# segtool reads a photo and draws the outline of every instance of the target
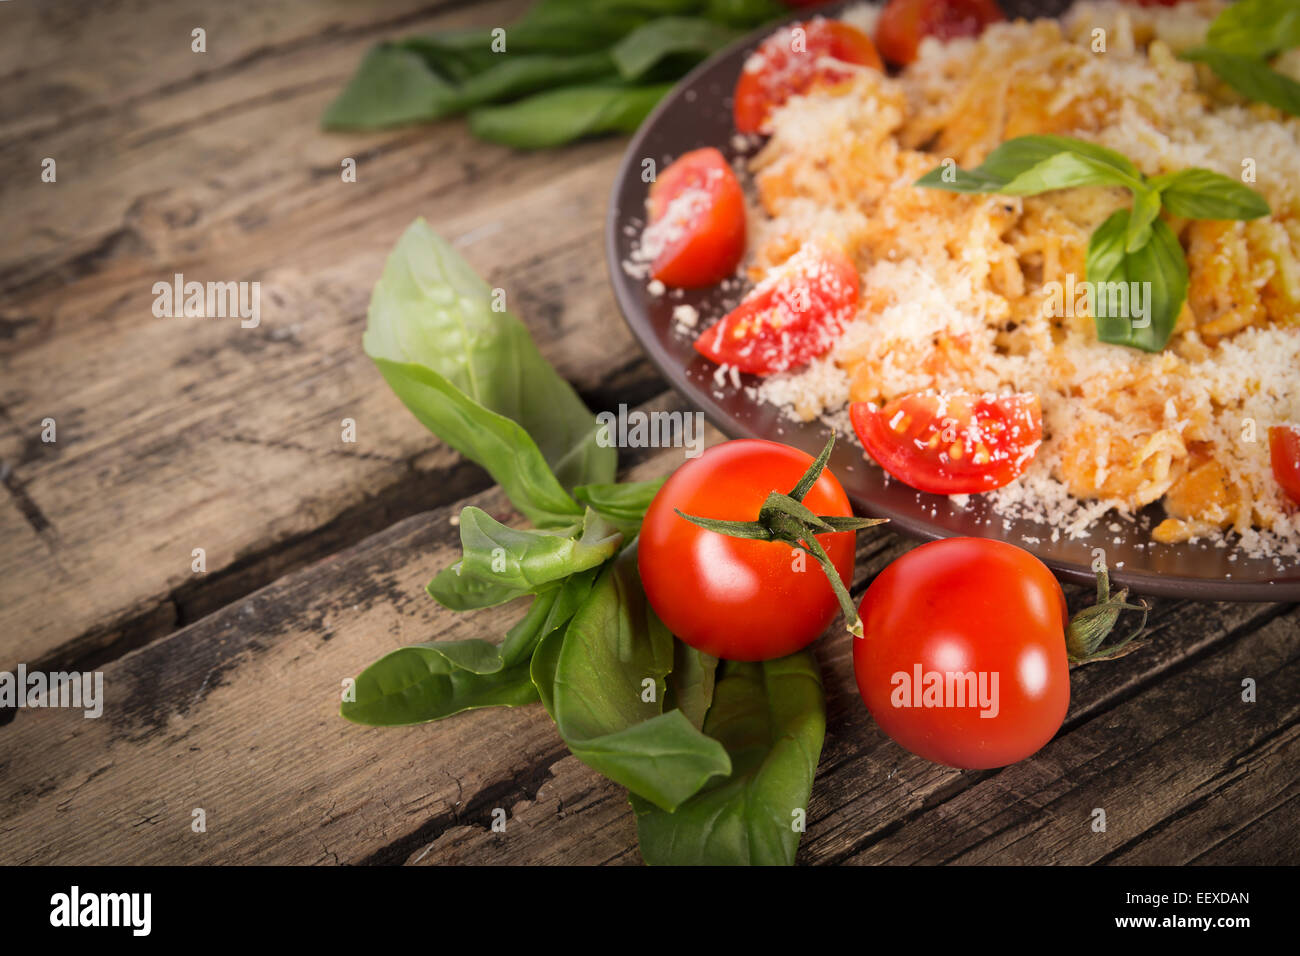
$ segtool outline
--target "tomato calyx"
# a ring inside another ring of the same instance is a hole
[[[704,529],[737,538],[781,542],[809,553],[821,566],[838,600],[850,632],[856,637],[863,637],[863,627],[858,612],[833,563],[816,536],[820,534],[854,531],[884,523],[887,519],[824,515],[817,515],[801,502],[817,482],[828,461],[835,442],[835,435],[833,431],[824,449],[789,493],[771,491],[761,507],[756,521],[721,520],[685,514],[679,509],[673,509],[682,518]]]
[[[1115,659],[1137,650],[1140,644],[1135,642],[1144,632],[1150,608],[1145,601],[1135,605],[1127,602],[1128,590],[1124,588],[1111,595],[1108,571],[1104,565],[1096,570],[1097,603],[1078,612],[1070,622],[1066,632],[1067,655],[1071,664],[1081,664]],[[1104,648],[1100,647],[1116,624],[1119,614],[1125,610],[1141,610],[1142,620],[1137,629],[1123,639]]]

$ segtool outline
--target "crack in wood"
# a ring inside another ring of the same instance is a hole
[[[0,461],[0,483],[6,488],[23,517],[30,527],[46,542],[47,546],[53,548],[53,538],[56,534],[52,524],[26,490],[24,483],[18,479],[15,471],[7,461]]]
[[[556,736],[556,748],[546,752],[539,761],[523,773],[512,773],[509,777],[483,787],[464,801],[424,822],[421,826],[361,859],[357,865],[399,865],[405,863],[420,848],[432,849],[432,845],[447,832],[457,827],[468,825],[470,820],[493,809],[525,801],[535,801],[540,790],[553,776],[552,770],[555,764],[569,756],[569,751]]]

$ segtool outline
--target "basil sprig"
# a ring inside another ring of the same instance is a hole
[[[372,296],[364,346],[394,391],[428,429],[489,472],[532,528],[511,527],[470,506],[460,512],[461,559],[429,582],[428,594],[453,611],[486,608],[531,595],[531,605],[500,642],[480,639],[425,642],[393,650],[362,671],[341,708],[342,716],[359,724],[389,726],[432,721],[474,708],[542,703],[573,755],[629,790],[647,863],[790,863],[798,844],[795,811],[805,811],[825,730],[825,702],[813,659],[807,652],[760,665],[723,663],[676,640],[649,605],[637,572],[635,537],[661,481],[615,483],[616,451],[596,443],[597,420],[537,350],[520,321],[500,309],[495,295],[449,244],[418,219],[400,239]],[[724,6],[744,6],[746,0],[717,0]],[[827,518],[828,523],[862,522],[866,519]],[[792,492],[802,498],[813,477]]]
[[[677,79],[702,60],[750,29],[783,14],[779,0],[537,0],[520,19],[507,27],[453,31],[389,40],[369,50],[342,93],[327,108],[321,124],[331,130],[381,128],[468,113],[471,131],[479,138],[522,149],[548,148],[587,136],[634,130]]]
[[[1195,167],[1147,179],[1130,159],[1110,149],[1070,137],[1047,135],[1018,137],[999,145],[979,166],[966,171],[949,162],[936,167],[916,181],[917,186],[964,193],[1024,196],[1078,186],[1112,186],[1129,190],[1133,207],[1115,212],[1091,236],[1086,259],[1087,280],[1097,289],[1115,288],[1106,283],[1150,283],[1142,316],[1136,320],[1128,307],[1115,313],[1094,308],[1094,322],[1099,340],[1152,352],[1162,351],[1172,333],[1188,289],[1188,269],[1184,253],[1170,226],[1159,217],[1162,210],[1183,218],[1248,220],[1270,214],[1269,204],[1259,193],[1227,176]]]
[[[1204,63],[1225,83],[1249,99],[1271,105],[1291,115],[1300,115],[1300,83],[1272,69],[1268,62],[1278,53],[1300,46],[1300,3],[1295,0],[1239,0],[1223,10],[1211,25],[1203,45],[1184,51],[1179,57],[1185,60]]]

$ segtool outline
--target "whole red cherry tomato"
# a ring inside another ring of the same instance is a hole
[[[960,768],[994,768],[1030,757],[1053,737],[1065,717],[1071,695],[1065,631],[1069,623],[1063,591],[1047,567],[1029,552],[1003,542],[974,538],[951,538],[925,544],[898,558],[876,577],[859,605],[865,635],[853,643],[855,675],[863,699],[879,727],[901,746],[931,761]]]
[[[638,564],[646,595],[661,620],[679,639],[699,650],[728,660],[759,661],[786,656],[806,646],[824,632],[841,606],[818,562],[783,542],[736,538],[697,526],[676,513],[730,521],[754,521],[771,491],[789,493],[815,460],[801,450],[764,440],[736,440],[714,446],[678,469],[657,493],[645,515],[638,544]],[[851,506],[839,482],[827,469],[823,471],[802,501],[816,515],[851,516]],[[846,587],[852,579],[855,533],[849,531],[816,535]]]

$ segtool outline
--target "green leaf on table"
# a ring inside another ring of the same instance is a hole
[[[606,133],[634,131],[671,87],[671,83],[644,86],[593,85],[568,87],[537,94],[506,105],[480,108],[469,112],[470,130],[479,138],[519,149],[537,149],[557,146],[577,139]]]
[[[674,640],[674,666],[667,676],[667,690],[664,703],[665,709],[678,708],[696,728],[703,728],[707,712],[713,701],[718,658],[691,647],[681,640]]]
[[[537,0],[523,16],[506,30],[508,49],[527,50],[547,49],[557,52],[577,52],[608,48],[640,25],[656,17],[692,13],[699,5],[699,0]]]
[[[500,299],[451,246],[419,218],[400,237],[372,294],[364,346],[392,389],[423,424],[446,443],[486,469],[503,488],[516,508],[541,528],[578,522],[583,511],[564,489],[578,485],[613,481],[618,450],[596,443],[597,423],[574,390],[541,355],[524,325],[510,313],[492,308]]]
[[[321,123],[326,129],[354,129],[377,128],[436,119],[462,110],[457,85],[431,70],[421,56],[397,45],[387,44],[371,48],[346,87],[327,109]]]
[[[470,709],[492,706],[520,706],[538,699],[537,688],[530,677],[531,661],[538,646],[555,634],[563,635],[564,627],[590,592],[599,568],[573,574],[555,587],[539,593],[522,619],[509,631],[500,646],[478,639],[448,642],[430,642],[399,648],[372,664],[357,678],[354,701],[345,701],[340,708],[343,717],[360,724],[388,726],[428,722]]]
[[[659,63],[670,58],[688,57],[694,60],[701,60],[736,39],[742,31],[703,18],[663,17],[649,21],[634,30],[612,47],[611,55],[620,75],[627,81],[640,79]]]
[[[1240,0],[1225,8],[1209,27],[1206,38],[1207,45],[1226,52],[1267,59],[1277,53],[1300,46],[1300,4],[1293,0]]]
[[[528,673],[531,649],[542,636],[542,629],[558,599],[560,589],[556,589],[535,598],[524,618],[512,628],[501,648],[483,640],[425,643],[398,648],[366,668],[356,680],[355,700],[342,702],[341,715],[354,723],[381,726],[406,725],[439,719],[465,710],[490,706],[519,706],[538,699]],[[502,649],[508,647],[511,652],[508,660]]]
[[[1094,231],[1087,250],[1086,275],[1091,287],[1094,324],[1100,341],[1157,352],[1163,349],[1173,331],[1188,289],[1188,268],[1182,248],[1170,227],[1161,218],[1151,222],[1151,239],[1134,252],[1125,251],[1130,211],[1121,208]]]
[[[500,55],[490,67],[464,81],[460,88],[460,96],[464,109],[503,101],[548,89],[606,79],[617,79],[616,65],[608,52],[598,51],[592,53],[566,54],[518,54]]]
[[[665,678],[673,666],[674,640],[645,599],[637,573],[635,547],[630,547],[602,572],[587,598],[570,621],[559,644],[543,641],[534,656],[531,675],[541,688],[541,695],[569,749],[583,762],[657,806],[670,810],[699,790],[712,777],[729,773],[731,764],[721,744],[700,732],[680,709],[664,712]]]
[[[462,550],[462,559],[438,574],[427,586],[428,593],[443,605],[457,611],[493,606],[530,593],[537,593],[574,574],[600,566],[617,553],[623,541],[623,533],[588,507],[580,527],[571,530],[540,530],[511,528],[497,521],[481,509],[466,506],[461,513],[459,527]]]
[[[1249,220],[1268,215],[1271,210],[1265,198],[1253,189],[1229,177],[1202,168],[1191,168],[1153,178],[1149,184],[1159,191],[1163,205],[1175,216],[1196,219]]]
[[[792,865],[800,837],[793,824],[805,814],[825,734],[825,701],[814,658],[806,651],[785,658],[759,663],[723,662],[704,731],[721,742],[729,753],[733,769],[729,776],[711,782],[670,814],[634,795],[631,800],[636,816],[641,856],[649,865]]]
[[[648,507],[666,479],[660,478],[648,481],[585,485],[573,488],[573,496],[580,503],[592,509],[614,525],[630,539],[636,536]]]
[[[1234,53],[1206,46],[1185,51],[1179,55],[1181,59],[1205,63],[1224,82],[1246,98],[1271,105],[1291,115],[1300,115],[1300,83],[1271,68],[1265,61],[1250,56]]]
[[[704,6],[704,14],[708,19],[738,27],[754,27],[789,14],[789,8],[778,0],[707,0]]]

